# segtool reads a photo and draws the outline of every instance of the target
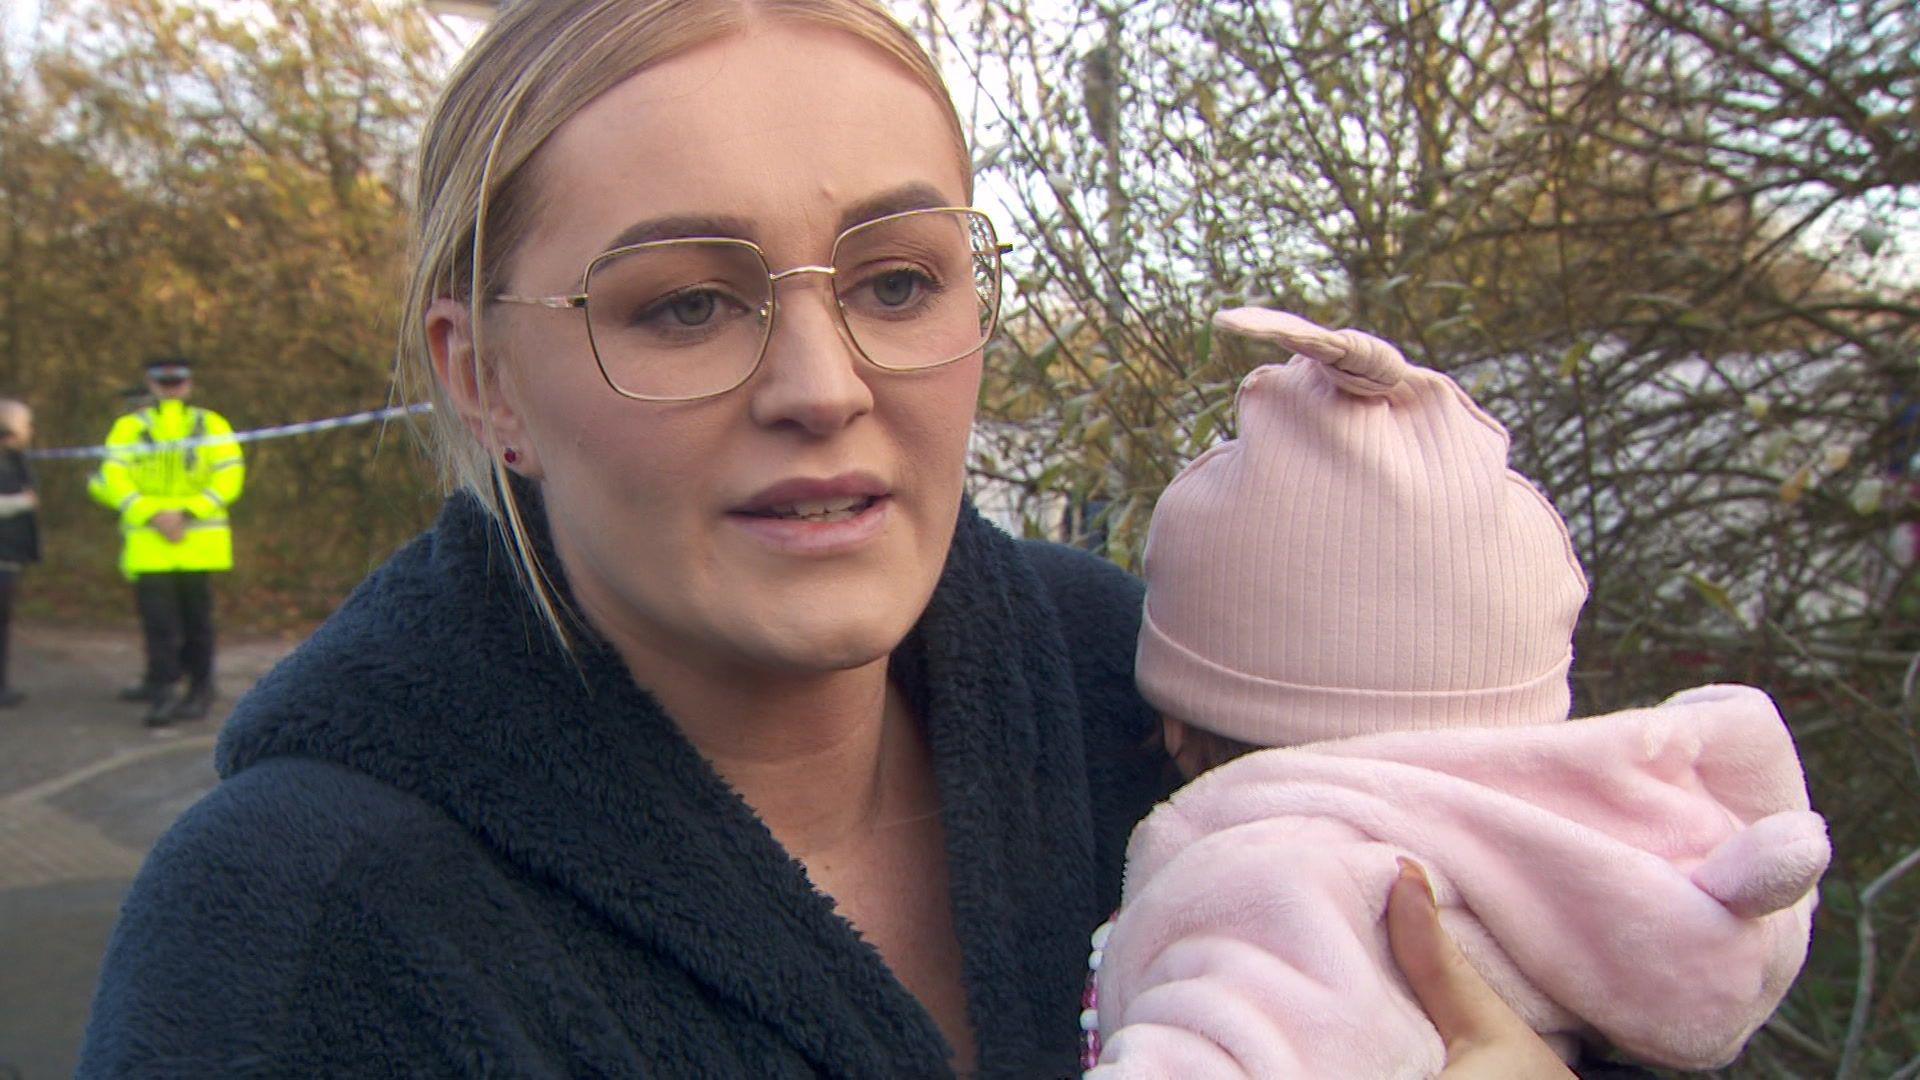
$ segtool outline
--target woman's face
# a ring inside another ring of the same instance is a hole
[[[486,345],[501,362],[496,437],[520,453],[519,470],[541,483],[556,544],[576,599],[645,680],[671,671],[812,673],[860,666],[886,657],[916,622],[941,571],[955,523],[980,369],[979,353],[951,365],[912,373],[882,372],[861,359],[840,330],[827,277],[802,273],[776,286],[777,319],[760,368],[745,385],[713,399],[675,404],[635,401],[613,392],[601,377],[581,313],[502,304],[489,308]],[[573,293],[586,263],[634,226],[686,218],[694,235],[731,235],[758,243],[774,271],[827,263],[835,237],[850,224],[916,205],[965,205],[966,168],[934,95],[869,45],[833,31],[784,25],[700,47],[625,81],[567,122],[536,158],[537,213],[533,230],[514,257],[506,291],[528,296]],[[853,510],[820,511],[852,500]]]

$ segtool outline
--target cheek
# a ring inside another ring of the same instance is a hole
[[[962,480],[975,413],[981,376],[981,361],[976,358],[918,376],[905,376],[925,380],[911,389],[911,397],[903,407],[900,438],[911,466],[931,479],[952,480],[956,485]]]
[[[598,518],[618,520],[621,515],[644,515],[649,522],[664,523],[677,517],[676,510],[692,506],[694,493],[711,489],[715,464],[720,459],[722,440],[714,425],[661,414],[655,407],[621,398],[602,387],[599,401],[559,400],[537,426],[545,480],[556,496]]]
[[[916,487],[924,493],[925,532],[922,540],[932,549],[938,549],[942,563],[950,526],[963,498],[980,374],[979,361],[966,361],[928,374],[928,383],[920,388],[910,416],[899,435],[906,468]]]
[[[539,335],[522,327],[497,339],[508,358],[502,365],[501,389],[530,448],[538,454],[538,467],[550,501],[597,488],[604,495],[615,489],[668,480],[677,463],[670,454],[661,453],[673,444],[654,437],[646,406],[622,397],[607,387],[584,337],[570,324],[563,327],[542,327]]]
[[[563,457],[587,432],[604,427],[623,401],[606,386],[585,333],[585,319],[578,311],[516,310],[487,320],[485,349],[497,358],[498,389],[524,436],[545,457]]]

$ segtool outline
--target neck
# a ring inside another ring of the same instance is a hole
[[[659,657],[632,656],[620,648],[628,667],[664,707],[687,738],[758,815],[789,853],[802,860],[864,837],[875,825],[918,810],[908,806],[901,780],[923,753],[903,698],[888,680],[885,657],[852,670],[770,677],[765,673],[728,673],[664,670]]]
[[[807,670],[719,660],[624,618],[618,602],[603,602],[593,589],[576,586],[572,600],[619,656],[631,677],[660,703],[682,733],[765,824],[790,855],[801,859],[864,838],[875,825],[924,813],[924,796],[932,790],[930,759],[903,696],[890,683],[886,655],[840,670]],[[560,563],[569,564],[561,537],[553,537]]]

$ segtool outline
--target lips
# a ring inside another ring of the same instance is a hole
[[[884,482],[868,474],[849,473],[831,479],[793,479],[768,487],[730,511],[727,517],[741,529],[741,534],[781,555],[818,558],[843,556],[866,550],[888,532],[895,497]]]
[[[865,473],[847,473],[827,480],[782,480],[728,511],[728,521],[767,552],[816,559],[866,552],[889,531],[895,497],[885,482]]]
[[[849,520],[872,505],[876,499],[872,497],[846,497],[837,499],[812,500],[770,507],[763,510],[751,512],[752,516],[825,523],[829,522]]]
[[[734,509],[733,513],[759,518],[827,523],[852,519],[890,494],[886,485],[876,478],[865,474],[850,473],[830,479],[796,479],[781,482],[761,491]]]

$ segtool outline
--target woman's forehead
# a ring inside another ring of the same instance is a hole
[[[921,205],[955,205],[967,199],[966,164],[939,101],[924,83],[873,46],[843,32],[788,24],[726,38],[686,52],[620,83],[563,125],[540,155],[538,181],[541,221],[534,234],[538,246],[560,248],[576,260],[627,242],[678,234],[735,235],[768,248],[815,246],[857,220]]]

